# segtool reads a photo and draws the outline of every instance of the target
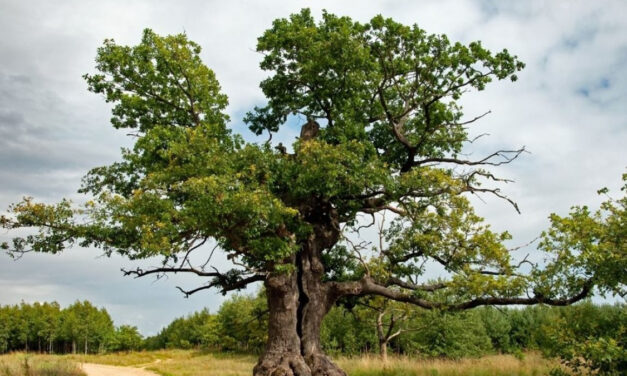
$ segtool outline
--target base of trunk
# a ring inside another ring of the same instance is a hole
[[[330,358],[324,354],[312,354],[304,357],[298,353],[288,352],[276,352],[272,353],[265,353],[254,368],[253,373],[254,376],[346,376],[345,372],[332,362]]]
[[[311,371],[304,359],[299,353],[287,352],[266,352],[259,360],[253,371],[253,376],[312,376]]]
[[[334,363],[331,360],[326,354],[322,353],[316,353],[305,356],[305,360],[311,371],[311,376],[346,376],[346,373]]]

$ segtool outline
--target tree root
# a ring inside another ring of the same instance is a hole
[[[310,368],[301,354],[290,352],[276,352],[268,353],[268,352],[262,356],[253,370],[253,376],[312,376]]]
[[[331,360],[326,354],[322,353],[315,353],[306,355],[305,360],[311,371],[311,376],[347,376],[345,372],[334,363]]]

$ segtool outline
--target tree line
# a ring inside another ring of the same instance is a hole
[[[88,301],[78,301],[63,309],[57,302],[28,304],[23,302],[18,305],[10,305],[0,306],[0,353],[15,351],[33,351],[43,353],[100,353],[110,351],[136,350],[142,348],[142,337],[136,327],[125,325],[115,327],[109,313],[103,308],[98,308]]]
[[[337,354],[352,355],[381,352],[378,325],[380,320],[384,332],[401,332],[386,343],[388,351],[400,354],[435,357],[448,357],[457,358],[498,353],[518,354],[526,350],[539,350],[548,355],[556,355],[568,342],[585,341],[592,338],[603,339],[620,347],[626,347],[627,310],[624,304],[608,304],[598,305],[588,302],[566,307],[535,306],[523,308],[505,308],[483,307],[463,312],[445,312],[418,310],[403,305],[391,306],[381,309],[384,304],[373,302],[358,302],[334,306],[325,319],[321,331],[323,345],[326,351]],[[236,295],[224,303],[215,314],[211,314],[207,309],[176,319],[155,336],[146,338],[144,345],[146,349],[183,348],[205,348],[220,351],[249,352],[262,352],[267,331],[267,310],[265,300],[262,295]]]
[[[625,304],[599,305],[587,302],[567,307],[532,306],[521,309],[485,307],[459,312],[444,312],[420,310],[386,300],[371,299],[345,302],[332,308],[323,322],[321,333],[322,344],[327,352],[339,355],[379,354],[384,358],[389,350],[396,354],[424,357],[446,357],[451,358],[474,357],[496,353],[505,353],[520,356],[526,350],[537,350],[548,356],[560,358],[574,368],[583,366],[583,359],[596,369],[627,369],[627,312]],[[156,335],[144,338],[135,326],[123,325],[116,327],[106,309],[96,307],[88,301],[78,301],[64,309],[56,302],[0,306],[0,353],[15,351],[54,353],[98,353],[137,350],[180,349],[201,349],[222,352],[261,353],[267,340],[268,311],[264,291],[254,295],[235,295],[223,303],[215,313],[205,309],[174,320]]]
[[[417,357],[444,357],[451,358],[474,357],[495,353],[512,354],[521,358],[525,351],[539,351],[547,357],[559,358],[563,365],[576,372],[583,369],[596,371],[600,375],[617,375],[627,370],[627,308],[624,303],[598,305],[587,301],[568,307],[532,306],[521,308],[482,307],[467,311],[453,312],[428,311],[386,300],[376,299],[347,301],[332,308],[322,323],[321,340],[324,351],[337,355],[379,354],[385,362],[388,352]],[[214,315],[206,309],[176,319],[156,335],[145,339],[142,348],[150,350],[176,348],[188,349],[193,348],[225,352],[262,353],[267,337],[268,312],[264,293],[256,295],[236,295],[222,304]]]

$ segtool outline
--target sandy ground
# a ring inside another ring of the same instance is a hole
[[[81,366],[83,371],[89,376],[157,376],[157,374],[143,369],[142,368],[124,367],[106,365],[87,363],[82,363]]]

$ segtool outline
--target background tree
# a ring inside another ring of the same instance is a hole
[[[107,350],[112,351],[127,351],[136,351],[141,349],[143,339],[136,326],[122,325],[117,327],[109,340],[107,344]]]
[[[62,326],[65,339],[71,343],[72,353],[76,353],[80,346],[85,354],[89,352],[95,352],[104,351],[103,347],[108,337],[112,334],[114,329],[112,321],[108,313],[104,308],[100,309],[94,306],[88,301],[78,301],[64,309],[63,315],[63,322]]]
[[[418,331],[426,328],[426,325],[422,327],[412,327],[412,323],[415,323],[414,317],[418,312],[416,309],[406,304],[398,303],[392,300],[386,299],[379,297],[371,297],[368,299],[361,299],[358,304],[363,307],[368,308],[360,315],[375,315],[374,326],[377,337],[379,353],[382,361],[387,362],[388,347],[391,341],[405,332]]]
[[[54,342],[57,338],[60,330],[61,314],[61,310],[59,304],[55,302],[50,303],[46,302],[42,304],[42,315],[43,325],[39,332],[39,334],[44,341],[47,348],[47,352],[51,354],[54,353]]]
[[[506,50],[493,54],[476,41],[466,45],[378,16],[364,24],[324,12],[318,24],[307,9],[286,19],[278,19],[258,40],[257,50],[264,55],[260,66],[272,74],[260,84],[269,102],[245,116],[251,130],[258,134],[284,131],[291,115],[302,116],[313,130],[292,145],[292,154],[265,144],[249,143],[226,127],[226,100],[212,71],[203,65],[199,57],[200,47],[182,35],[161,37],[147,29],[137,47],[120,46],[107,39],[96,55],[97,74],[85,75],[89,89],[113,103],[113,127],[131,129],[136,141],[132,149],[123,150],[123,161],[89,171],[80,190],[94,199],[79,207],[66,200],[54,205],[40,204],[29,198],[11,207],[11,214],[0,219],[4,228],[34,227],[36,231],[2,246],[15,256],[29,251],[57,253],[72,245],[93,246],[134,259],[162,256],[162,267],[126,271],[128,275],[143,276],[172,272],[189,273],[208,278],[207,284],[183,291],[187,295],[215,286],[225,293],[263,280],[269,310],[268,343],[254,371],[255,375],[345,375],[323,352],[319,335],[323,318],[338,299],[375,295],[429,309],[463,310],[485,305],[572,304],[591,294],[595,285],[605,292],[623,289],[626,280],[620,252],[624,234],[613,227],[594,226],[583,236],[567,241],[549,237],[542,247],[550,261],[534,266],[513,257],[503,243],[510,235],[493,233],[474,212],[465,194],[491,193],[512,203],[494,184],[504,182],[486,168],[512,162],[525,148],[502,149],[472,161],[461,152],[473,139],[467,128],[486,114],[465,117],[457,100],[470,90],[483,90],[493,79],[515,79],[523,64]],[[347,245],[350,236],[359,236],[369,215],[374,219],[386,212],[394,215],[378,252],[360,252]],[[212,241],[235,265],[229,271],[212,267]],[[443,281],[433,284],[423,274],[436,263],[445,270]],[[625,215],[618,213],[619,229]],[[558,226],[555,235],[567,230]]]
[[[267,340],[267,330],[268,326],[267,317],[268,309],[263,295],[255,298],[247,296],[234,296],[233,298],[223,303],[217,314],[216,320],[218,323],[218,332],[220,340],[220,345],[223,350],[250,352],[261,352]]]

